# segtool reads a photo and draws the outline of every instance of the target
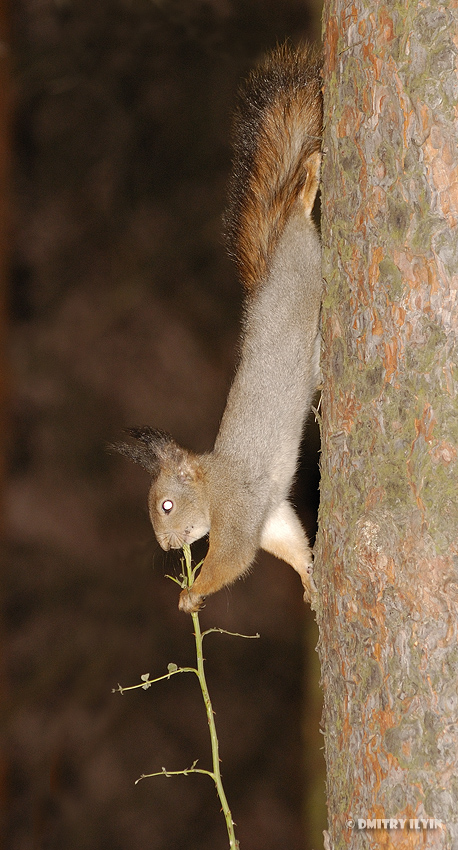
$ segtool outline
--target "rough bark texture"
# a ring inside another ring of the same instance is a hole
[[[327,287],[323,314],[324,360],[322,485],[319,533],[316,549],[317,609],[325,703],[324,713],[330,841],[333,846],[458,847],[458,563],[457,450],[458,446],[457,379],[458,287],[457,3],[410,0],[403,4],[332,0],[325,6],[325,125],[323,183],[324,275]],[[361,830],[347,824],[358,819],[437,818],[444,826],[418,830],[407,823],[401,828]]]

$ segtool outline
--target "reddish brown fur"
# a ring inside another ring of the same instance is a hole
[[[229,208],[226,217],[226,232],[230,253],[235,257],[241,278],[248,291],[253,291],[265,277],[273,254],[292,207],[305,183],[307,176],[304,164],[312,153],[320,150],[322,129],[321,60],[318,52],[309,47],[301,47],[294,51],[283,45],[272,53],[253,71],[240,91],[240,99],[234,125],[234,165],[229,194]]]

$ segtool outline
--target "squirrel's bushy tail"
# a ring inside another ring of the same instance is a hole
[[[250,75],[240,90],[234,125],[234,153],[233,172],[229,187],[229,202],[225,223],[229,251],[235,258],[243,283],[248,290],[254,290],[265,277],[278,240],[293,206],[307,179],[307,161],[311,154],[320,150],[322,129],[321,56],[317,49],[304,46],[294,50],[284,44],[272,52]]]

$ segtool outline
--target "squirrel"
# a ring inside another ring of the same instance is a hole
[[[276,48],[250,75],[240,90],[234,126],[234,160],[225,225],[230,252],[235,258],[246,295],[239,361],[213,450],[199,456],[179,446],[168,433],[148,427],[127,430],[137,444],[119,443],[113,448],[144,466],[153,476],[148,501],[151,521],[159,544],[165,551],[194,541],[209,533],[209,549],[193,587],[180,592],[179,608],[186,612],[197,612],[206,597],[235,580],[249,569],[260,547],[290,564],[301,577],[305,599],[310,600],[312,559],[308,540],[288,497],[296,467],[303,428],[319,378],[319,322],[322,288],[320,239],[311,216],[319,181],[322,123],[321,60],[316,50],[305,46],[295,49],[284,46]]]

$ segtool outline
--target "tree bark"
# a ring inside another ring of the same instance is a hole
[[[325,294],[323,312],[322,477],[318,540],[315,548],[316,604],[324,697],[324,720],[330,846],[458,847],[458,462],[458,354],[458,143],[457,2],[407,0],[404,4],[327,0],[324,15],[325,51],[324,86],[325,122],[322,200]],[[441,821],[421,825],[419,818]],[[373,821],[365,829],[358,819]]]

